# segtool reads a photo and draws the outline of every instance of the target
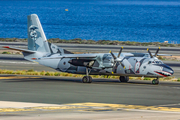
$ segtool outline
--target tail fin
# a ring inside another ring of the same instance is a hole
[[[49,53],[45,55],[50,55],[58,53],[61,55],[64,54],[66,54],[66,50],[63,49],[56,46],[56,45],[49,43],[48,42],[45,35],[39,19],[37,15],[35,14],[30,14],[32,15],[28,15],[27,20],[28,18],[28,50],[37,51],[43,53]]]
[[[28,17],[28,50],[43,52],[50,53],[50,51],[48,43],[45,35],[40,22],[38,16],[35,14],[30,14],[32,15],[28,15],[27,19]]]

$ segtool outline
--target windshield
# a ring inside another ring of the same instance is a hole
[[[148,64],[163,64],[163,62],[159,60],[154,60],[156,61],[149,61]]]

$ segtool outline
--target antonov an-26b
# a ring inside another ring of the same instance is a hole
[[[4,48],[21,51],[23,54],[25,59],[31,61],[36,62],[42,65],[47,66],[62,72],[66,72],[76,74],[86,74],[82,79],[82,83],[92,83],[92,77],[88,75],[109,75],[120,76],[119,79],[122,82],[129,82],[129,76],[140,77],[152,77],[156,78],[152,81],[152,84],[159,84],[159,77],[167,77],[173,75],[174,71],[170,67],[166,65],[156,57],[158,55],[159,47],[156,52],[156,53],[152,55],[148,48],[148,53],[122,53],[122,46],[120,49],[119,53],[105,53],[83,54],[74,54],[55,45],[48,42],[45,35],[42,27],[38,17],[36,14],[32,14],[27,17],[28,21],[28,50],[6,46]]]

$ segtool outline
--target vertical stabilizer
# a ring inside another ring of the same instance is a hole
[[[27,20],[28,18],[28,50],[37,51],[40,53],[43,53],[43,57],[45,54],[45,56],[49,56],[55,54],[61,54],[59,55],[68,54],[72,54],[72,53],[61,48],[55,45],[48,42],[45,35],[39,19],[37,15],[35,14],[30,14],[32,15],[28,15]]]
[[[47,53],[51,53],[47,40],[42,27],[39,19],[37,15],[35,14],[30,14],[32,15],[28,15],[27,20],[28,18],[28,50],[43,52]]]

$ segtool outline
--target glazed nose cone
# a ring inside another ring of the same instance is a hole
[[[163,65],[163,71],[164,71],[171,74],[172,76],[174,73],[174,72],[172,68],[164,64]],[[169,76],[170,76],[170,75],[169,74]]]

